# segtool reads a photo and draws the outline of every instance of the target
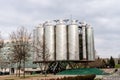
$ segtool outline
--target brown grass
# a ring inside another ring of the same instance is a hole
[[[24,77],[23,79],[22,74],[21,77],[17,77],[14,75],[0,76],[0,80],[41,80],[42,78],[42,80],[54,78],[58,78],[59,76],[59,78],[64,76],[54,75],[49,75],[46,77],[43,75],[39,75],[41,74],[37,75],[26,75],[25,79]]]

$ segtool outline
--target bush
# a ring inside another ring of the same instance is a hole
[[[2,73],[5,75],[9,75],[11,73],[7,72]]]
[[[94,79],[97,80],[103,80],[100,78],[96,78],[98,79]]]
[[[95,80],[93,79],[97,76],[95,74],[91,74],[91,75],[80,76],[70,77],[66,77],[54,79],[46,79],[49,80]]]
[[[3,72],[0,72],[0,75],[3,75]]]
[[[13,79],[4,79],[7,80],[15,80]]]

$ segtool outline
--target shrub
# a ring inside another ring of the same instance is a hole
[[[49,80],[95,80],[93,79],[97,76],[95,74],[91,74],[91,75],[80,76],[70,77],[66,77],[54,79],[46,79]]]
[[[13,79],[4,79],[7,80],[15,80]]]

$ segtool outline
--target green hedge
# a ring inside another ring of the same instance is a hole
[[[94,74],[90,75],[80,76],[70,77],[66,77],[54,79],[55,78],[51,79],[45,79],[48,80],[95,80],[93,79],[97,76]]]

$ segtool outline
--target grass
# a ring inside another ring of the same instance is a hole
[[[120,68],[120,64],[118,64],[114,66],[116,67],[114,68]]]
[[[14,75],[8,75],[6,76],[0,76],[0,80],[21,80],[28,79],[34,77],[32,75],[26,75],[25,79],[21,74],[21,77],[17,77]],[[37,75],[35,77],[39,77]]]
[[[26,75],[26,77],[25,78],[23,78],[23,75],[21,75],[21,77],[16,77],[16,75],[7,75],[7,76],[0,76],[0,80],[40,80],[42,79],[45,80],[45,79],[52,79],[52,78],[56,78],[57,79],[58,77],[60,78],[60,77],[63,77],[66,76],[67,77],[70,76],[70,75],[52,75],[52,74],[48,74],[46,78],[45,75],[41,75],[42,74]],[[95,80],[101,80],[101,79],[95,79]],[[73,77],[73,75],[71,75]],[[75,76],[75,75],[74,76]]]
[[[16,75],[12,75],[0,76],[0,80],[28,80],[31,79],[29,80],[33,79],[37,80],[38,79],[43,78],[55,77],[53,75],[49,75],[46,77],[44,76],[46,75],[37,74],[33,75],[27,75],[26,74],[25,79],[22,74],[21,77],[16,77]]]

